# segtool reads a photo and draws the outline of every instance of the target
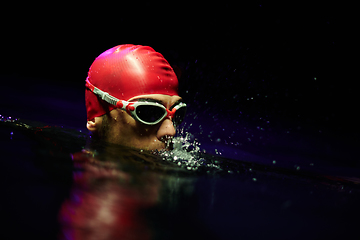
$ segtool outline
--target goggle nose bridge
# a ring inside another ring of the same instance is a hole
[[[173,108],[171,111],[166,108],[167,113],[166,117],[170,117],[173,118],[176,111],[176,108]]]

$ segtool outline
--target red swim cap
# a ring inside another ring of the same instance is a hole
[[[178,94],[178,80],[172,68],[165,58],[151,47],[145,46],[127,44],[125,45],[119,45],[108,50],[99,55],[92,64],[89,70],[87,80],[97,88],[121,100],[128,100],[137,96],[151,94],[161,94],[173,96]],[[98,97],[87,88],[85,94],[87,117],[87,121],[103,115],[117,107],[107,103]]]

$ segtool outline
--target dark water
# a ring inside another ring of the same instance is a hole
[[[186,146],[180,145],[172,153],[153,154],[117,146],[98,145],[96,154],[84,150],[88,136],[78,130],[46,126],[33,122],[25,122],[3,118],[0,127],[2,144],[1,211],[6,222],[0,234],[8,239],[16,239],[30,236],[40,239],[201,239],[331,239],[346,238],[356,235],[358,222],[360,191],[360,180],[353,175],[343,176],[327,174],[315,167],[312,171],[284,167],[273,164],[256,163],[253,158],[244,156],[241,160],[233,160],[202,153],[189,138],[181,140]]]

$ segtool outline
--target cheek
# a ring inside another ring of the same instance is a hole
[[[109,133],[113,136],[109,136],[109,138],[117,139],[119,141],[121,137],[124,141],[130,141],[134,138],[145,138],[150,136],[151,135],[156,135],[156,128],[147,126],[140,123],[134,119],[128,114],[126,112],[120,111],[115,117],[114,115],[110,125],[110,129]]]
[[[107,140],[110,142],[123,145],[141,148],[147,148],[153,149],[157,148],[162,149],[162,142],[158,141],[156,134],[159,128],[159,125],[149,126],[142,124],[134,119],[128,114],[120,110],[120,111],[113,113],[112,120],[110,125],[109,134]]]
[[[159,128],[160,127],[156,125],[154,126],[148,126],[140,123],[136,121],[135,122],[135,126],[134,128],[137,134],[142,137],[149,137],[156,136],[156,134]]]
[[[137,121],[124,111],[117,109],[113,116],[113,125],[114,129],[115,127],[119,128],[124,132],[131,130],[133,130],[137,128]]]

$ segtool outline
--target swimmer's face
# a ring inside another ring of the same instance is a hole
[[[87,128],[93,132],[98,132],[102,129],[106,128],[106,133],[101,136],[106,142],[147,150],[160,150],[165,148],[168,141],[175,135],[176,131],[171,118],[167,117],[157,124],[149,126],[141,123],[137,121],[126,112],[116,108],[108,113],[107,118],[105,123],[103,116],[99,117],[87,122]],[[145,98],[159,103],[163,105],[168,109],[181,99],[179,96],[173,96],[157,94],[153,94],[151,95],[146,95],[130,100],[133,101],[137,101]]]

